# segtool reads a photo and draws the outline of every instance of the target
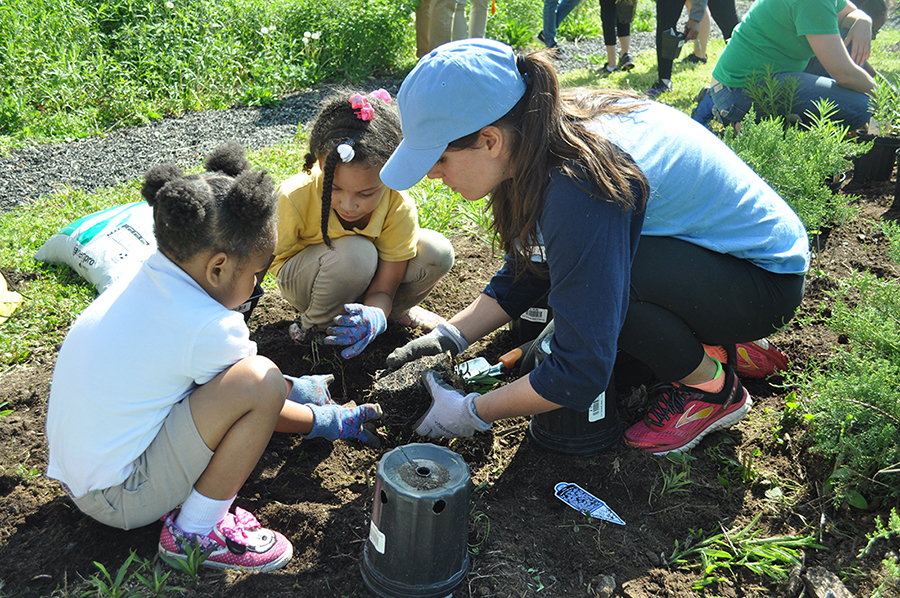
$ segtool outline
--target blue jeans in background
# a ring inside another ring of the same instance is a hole
[[[556,35],[557,28],[568,15],[573,10],[580,4],[581,0],[544,0],[543,21],[543,41],[546,47],[552,48],[557,46]]]
[[[852,130],[864,127],[871,117],[871,104],[869,96],[840,86],[834,79],[803,72],[790,72],[774,75],[775,79],[782,81],[789,77],[796,78],[798,83],[794,100],[790,113],[799,115],[802,122],[810,122],[807,113],[818,114],[813,103],[821,98],[829,98],[837,107],[837,112],[833,119],[842,122]],[[711,98],[724,122],[740,122],[753,104],[743,88],[731,88],[717,84],[712,86],[710,93]],[[756,107],[758,117],[769,116],[760,112]]]

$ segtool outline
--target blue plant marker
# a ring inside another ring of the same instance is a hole
[[[555,496],[571,507],[580,512],[591,517],[607,521],[621,525],[626,525],[624,521],[601,500],[574,483],[561,482],[555,485]]]

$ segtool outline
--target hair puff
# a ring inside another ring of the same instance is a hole
[[[145,180],[142,186],[141,191],[143,197],[152,207],[155,203],[155,199],[156,195],[163,186],[172,181],[179,179],[183,176],[183,170],[173,162],[152,167],[145,175]]]
[[[163,212],[167,223],[179,227],[196,226],[205,220],[207,213],[207,207],[214,199],[209,187],[205,183],[182,178],[166,183],[156,195],[156,200]]]
[[[224,206],[243,221],[254,224],[265,222],[271,218],[275,209],[274,186],[273,181],[266,171],[245,171],[236,177],[233,185],[224,198]]]
[[[229,140],[211,151],[207,156],[204,165],[208,172],[221,172],[233,177],[250,168],[250,164],[245,155],[245,151],[242,145],[235,140]]]

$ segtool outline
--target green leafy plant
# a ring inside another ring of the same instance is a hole
[[[507,0],[497,3],[497,13],[491,16],[488,21],[486,37],[500,41],[509,45],[516,49],[521,49],[533,42],[542,22],[541,11],[537,3],[526,0]]]
[[[33,138],[58,140],[101,133],[113,127],[139,124],[188,110],[226,108],[238,103],[268,103],[294,90],[303,89],[328,78],[357,81],[378,72],[399,68],[412,61],[412,3],[389,0],[206,0],[85,2],[80,0],[10,0],[0,5],[0,36],[2,40],[0,82],[6,91],[0,101],[0,135],[7,145]]]
[[[872,117],[877,123],[877,134],[884,136],[893,136],[900,135],[900,91],[896,80],[892,81],[880,74],[876,78],[876,85],[872,93],[873,105]]]
[[[847,128],[833,122],[836,107],[827,101],[817,104],[816,115],[810,115],[810,126],[805,128],[790,127],[785,129],[781,117],[757,120],[755,111],[751,110],[742,122],[739,134],[735,135],[729,127],[724,130],[724,140],[748,165],[779,193],[798,215],[809,233],[833,227],[849,219],[853,213],[849,203],[855,199],[852,195],[834,195],[825,182],[835,174],[850,169],[848,158],[868,151],[871,143],[857,143],[847,138]]]
[[[879,516],[874,519],[875,527],[874,531],[866,535],[868,541],[866,546],[859,551],[858,558],[862,558],[868,555],[871,551],[875,543],[880,540],[887,540],[893,537],[900,537],[900,516],[896,508],[892,508],[888,517],[887,524],[883,523]]]
[[[888,255],[895,263],[900,263],[900,224],[895,221],[885,220],[880,223],[881,231],[885,236],[889,243]]]
[[[694,568],[696,561],[700,561],[702,576],[692,584],[694,589],[701,589],[714,583],[726,581],[718,571],[727,571],[733,574],[736,567],[744,568],[754,573],[778,580],[787,579],[791,569],[801,564],[799,551],[805,548],[825,549],[817,543],[813,535],[780,536],[764,538],[759,537],[761,530],[753,530],[761,516],[759,512],[746,527],[727,530],[720,525],[721,533],[704,538],[702,529],[697,531],[681,547],[677,543],[668,563],[686,568]]]
[[[745,88],[745,94],[752,101],[756,114],[768,117],[786,117],[792,113],[799,81],[794,77],[776,78],[772,73],[768,65],[765,73],[754,72],[750,77]]]
[[[160,554],[160,559],[171,567],[187,575],[195,584],[199,583],[201,567],[210,555],[209,551],[204,551],[198,543],[185,545],[186,559],[177,559]]]
[[[896,508],[892,508],[888,517],[887,524],[883,523],[880,517],[875,518],[875,530],[867,535],[868,543],[858,554],[858,558],[863,558],[871,553],[876,542],[880,540],[889,540],[896,537],[900,537],[900,517]],[[884,578],[872,596],[872,598],[878,598],[897,595],[900,590],[900,560],[894,552],[882,561],[885,572]]]
[[[170,592],[185,592],[187,588],[169,585],[169,578],[172,572],[167,570],[164,574],[158,563],[154,563],[144,562],[142,568],[134,573],[134,578],[146,588],[146,593],[153,597],[160,597],[164,596]]]
[[[599,5],[593,4],[589,6],[588,3],[582,3],[572,11],[569,15],[560,25],[557,31],[557,37],[575,41],[583,39],[593,39],[602,37],[602,26],[599,20]]]
[[[672,452],[665,455],[670,464],[668,473],[660,466],[662,470],[663,482],[660,492],[660,497],[673,493],[680,492],[689,492],[689,487],[692,482],[690,478],[691,470],[691,462],[696,460],[696,458],[686,453],[676,453]],[[676,471],[676,465],[680,465],[680,471]]]
[[[131,551],[129,556],[116,572],[114,576],[110,573],[104,565],[95,561],[94,564],[101,572],[87,579],[87,583],[92,589],[83,593],[83,596],[98,596],[110,598],[128,598],[139,595],[136,589],[127,585],[133,574],[129,574],[129,568],[138,558],[135,552]]]
[[[783,419],[786,426],[800,426],[807,432],[801,440],[824,456],[833,460],[833,468],[827,486],[838,505],[847,504],[861,507],[873,500],[896,500],[900,495],[900,478],[891,474],[900,460],[900,448],[896,441],[900,431],[900,393],[896,381],[900,375],[900,283],[895,280],[884,280],[868,273],[858,273],[839,283],[831,293],[835,300],[826,325],[847,338],[846,344],[839,345],[831,358],[825,364],[813,364],[803,372],[794,372],[789,379],[796,389],[796,407],[785,412]]]

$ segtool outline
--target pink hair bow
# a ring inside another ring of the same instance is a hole
[[[368,99],[360,94],[356,94],[349,99],[351,106],[356,112],[356,114],[359,119],[365,121],[370,121],[374,115],[374,108],[369,104]]]
[[[387,103],[391,103],[392,99],[389,93],[384,88],[380,88],[369,93],[369,97],[379,98]]]

